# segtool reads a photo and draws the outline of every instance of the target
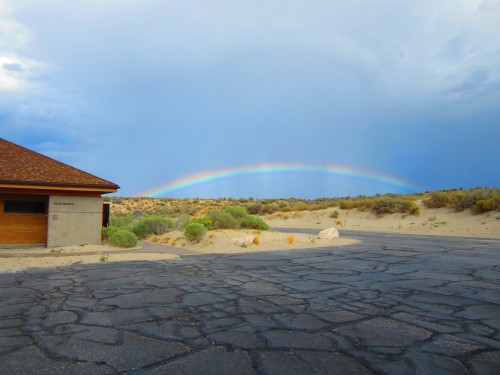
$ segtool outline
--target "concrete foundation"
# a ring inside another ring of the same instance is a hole
[[[54,196],[50,196],[48,207],[48,222],[47,247],[92,244],[101,244],[102,209],[103,199],[99,197]]]

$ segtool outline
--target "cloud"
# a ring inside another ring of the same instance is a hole
[[[135,174],[126,185],[196,171],[269,161],[292,161],[314,163],[345,163],[373,169],[395,168],[387,173],[411,174],[410,159],[415,170],[434,167],[431,156],[426,159],[418,155],[436,152],[437,139],[444,143],[458,128],[463,139],[455,139],[456,148],[467,149],[466,127],[483,130],[491,125],[474,121],[479,113],[498,114],[500,66],[499,2],[474,0],[370,1],[355,2],[314,0],[308,2],[203,0],[146,1],[122,0],[71,2],[60,0],[0,1],[0,133],[24,137],[32,144],[54,140],[69,147],[50,151],[71,157],[66,152],[88,150],[85,167],[118,173],[125,163]]]
[[[32,41],[32,34],[28,27],[16,20],[16,16],[15,7],[10,5],[8,2],[0,0],[0,92],[21,91],[40,87],[40,80],[43,76],[45,68],[44,64],[37,60],[29,57],[30,42]]]
[[[19,72],[21,72],[24,70],[22,64],[18,63],[19,62],[15,62],[13,63],[4,63],[3,66],[4,69],[7,70]]]
[[[44,64],[32,59],[27,58],[10,54],[11,55],[0,55],[0,92],[3,91],[7,92],[14,91],[38,90],[42,89],[44,85],[41,81],[46,71]]]

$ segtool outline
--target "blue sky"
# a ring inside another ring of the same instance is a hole
[[[500,0],[385,1],[327,1],[117,0],[73,2],[60,0],[0,0],[0,136],[119,184],[122,188],[117,195],[133,196],[156,189],[178,179],[206,171],[243,168],[268,163],[314,166],[316,171],[286,171],[234,175],[183,187],[167,194],[173,197],[318,197],[417,191],[478,186],[500,187]],[[410,189],[367,177],[317,172],[332,165],[408,181]]]

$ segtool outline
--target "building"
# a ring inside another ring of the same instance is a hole
[[[117,192],[118,185],[0,138],[0,244],[43,244],[49,247],[88,244],[97,244],[101,242],[101,230],[103,219],[103,205],[102,194]]]

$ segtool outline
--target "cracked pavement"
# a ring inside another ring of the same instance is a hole
[[[109,373],[150,374],[500,374],[500,240],[419,236],[343,231],[341,235],[363,239],[360,244],[339,247],[226,255],[184,255],[178,260],[77,265],[0,274],[0,374],[105,374]]]

